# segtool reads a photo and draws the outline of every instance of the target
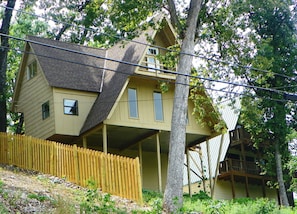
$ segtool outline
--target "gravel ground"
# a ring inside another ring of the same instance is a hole
[[[86,195],[88,190],[59,178],[49,175],[41,174],[37,172],[26,170],[24,170],[14,166],[0,165],[0,213],[24,213],[80,213],[80,206]],[[132,210],[144,210],[148,211],[150,207],[142,207],[130,200],[121,198],[116,196],[111,196],[111,200],[113,200],[117,207],[124,208],[130,214]]]

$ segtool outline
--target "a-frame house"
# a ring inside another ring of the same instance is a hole
[[[28,38],[19,71],[12,105],[13,111],[24,113],[25,129],[25,134],[36,137],[79,146],[132,157],[139,156],[143,183],[143,188],[162,191],[165,185],[167,171],[169,134],[171,129],[171,118],[174,94],[174,86],[176,75],[172,72],[164,72],[164,70],[176,71],[172,68],[165,68],[156,56],[165,54],[167,48],[178,43],[173,28],[166,18],[162,18],[154,29],[150,28],[131,41],[121,42],[108,49],[95,48],[30,36]],[[188,121],[186,133],[186,146],[190,147],[220,134],[220,131],[216,131],[213,124],[219,123],[222,119],[212,104],[203,107],[204,111],[212,115],[206,118],[212,122],[205,125],[197,124],[193,113],[194,104],[189,100]],[[159,85],[165,81],[168,85],[168,91],[162,92]],[[203,91],[202,96],[209,97]]]

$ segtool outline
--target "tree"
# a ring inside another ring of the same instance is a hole
[[[6,132],[7,126],[7,117],[6,98],[6,75],[7,61],[8,47],[9,49],[8,37],[4,36],[1,36],[0,60],[0,132]],[[6,7],[0,30],[0,33],[5,34],[9,34],[9,30],[12,14],[12,10],[7,8]],[[14,8],[16,0],[8,0],[7,3],[7,7],[12,8]]]
[[[183,195],[182,189],[183,179],[183,168],[186,132],[186,113],[188,108],[189,88],[190,79],[189,76],[191,72],[194,50],[193,48],[195,44],[195,33],[197,25],[198,17],[201,7],[201,1],[193,0],[190,3],[189,11],[187,15],[186,28],[184,34],[180,27],[179,20],[177,16],[175,5],[173,0],[169,0],[168,3],[172,22],[179,31],[183,37],[182,39],[181,52],[177,69],[178,74],[176,78],[174,101],[172,115],[169,149],[167,182],[164,195],[163,208],[169,213],[175,213],[182,207]],[[181,54],[183,53],[189,53],[187,54]]]
[[[258,67],[259,63],[267,63],[266,69],[270,71],[269,73],[256,75],[251,72],[247,79],[249,83],[255,86],[274,88],[287,91],[285,92],[295,93],[297,90],[294,79],[296,67],[296,30],[292,21],[292,14],[289,8],[289,1],[269,1],[265,2],[265,10],[261,9],[263,5],[256,1],[249,1],[253,8],[250,17],[255,30],[260,37],[255,43],[257,47],[258,51],[252,62],[254,66]],[[246,127],[253,137],[254,142],[258,145],[265,142],[269,142],[269,147],[265,149],[268,154],[274,154],[275,159],[275,163],[269,163],[275,166],[280,196],[281,206],[289,206],[283,177],[283,166],[288,160],[289,154],[287,136],[291,133],[291,128],[297,122],[289,115],[296,114],[295,104],[283,99],[284,94],[280,92],[263,91],[262,89],[254,89],[252,93],[248,92],[248,96],[254,96],[253,100],[247,97],[243,98],[242,121],[244,124],[248,124]],[[262,109],[262,114],[258,116],[257,120],[251,120],[250,106]],[[289,85],[294,87],[286,87]]]
[[[264,147],[268,161],[265,165],[267,172],[271,175],[276,175],[280,194],[281,204],[287,207],[288,203],[283,172],[283,167],[288,160],[289,156],[287,136],[296,125],[295,114],[296,116],[296,104],[283,98],[286,93],[295,94],[297,89],[295,84],[296,58],[296,31],[293,20],[293,15],[290,9],[291,1],[268,1],[262,2],[255,0],[234,0],[214,10],[212,14],[205,13],[207,18],[203,33],[200,37],[205,41],[212,41],[213,47],[209,52],[218,56],[214,61],[208,61],[208,68],[204,70],[212,71],[212,78],[240,79],[245,84],[251,86],[243,88],[242,97],[241,122],[251,134],[256,147]],[[227,17],[221,20],[220,16]],[[225,63],[221,64],[223,58]],[[206,75],[211,76],[209,72]]]
[[[25,43],[14,39],[10,39],[10,48],[8,52],[7,64],[6,75],[7,88],[6,92],[8,123],[8,131],[14,133],[20,134],[23,133],[23,115],[21,114],[10,111],[13,93],[14,91],[16,78],[21,60],[21,56],[23,48]],[[34,10],[34,1],[31,0],[30,3],[24,1],[20,3],[19,8],[22,12],[16,12],[16,19],[11,21],[10,30],[10,35],[19,38],[24,39],[28,35],[37,35],[46,36],[47,31],[49,27],[47,22],[39,20],[34,16],[30,15]]]

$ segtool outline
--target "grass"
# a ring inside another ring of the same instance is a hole
[[[118,206],[117,202],[113,201],[110,194],[102,194],[96,189],[94,184],[90,180],[89,186],[87,191],[82,191],[78,189],[74,190],[76,195],[79,199],[75,202],[69,198],[62,198],[58,196],[54,198],[51,198],[43,194],[29,193],[26,197],[36,199],[42,203],[48,201],[55,207],[55,213],[63,213],[67,214],[79,212],[85,214],[102,213],[127,214],[125,213],[140,214],[162,214],[162,194],[153,191],[143,190],[143,196],[144,204],[151,208],[148,210],[142,210],[138,209],[130,210],[125,207]],[[243,198],[232,200],[213,200],[204,192],[202,191],[197,194],[190,197],[188,195],[184,195],[184,201],[182,209],[179,213],[192,213],[215,214],[251,214],[249,213],[258,214],[292,214],[297,213],[297,208],[280,208],[274,201],[262,198],[257,199]],[[6,193],[3,189],[4,182],[0,178],[0,196],[4,198],[6,197]],[[5,205],[0,202],[0,213],[9,213]],[[46,184],[49,181],[44,180]]]
[[[183,207],[181,211],[183,213],[192,213],[215,214],[269,214],[293,214],[297,213],[297,208],[281,208],[277,205],[275,201],[264,198],[255,199],[247,198],[241,198],[233,200],[214,200],[210,198],[207,194],[201,191],[201,192],[191,197],[184,195],[184,200]],[[148,191],[144,191],[143,196],[145,203],[149,203],[151,205],[156,201],[161,201],[160,206],[153,209],[154,213],[161,213],[162,203],[162,196],[158,193]]]

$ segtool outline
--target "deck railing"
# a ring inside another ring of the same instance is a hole
[[[221,173],[225,173],[231,171],[237,171],[249,174],[258,175],[261,173],[259,166],[254,162],[247,161],[243,161],[235,159],[227,159],[221,162],[220,163],[219,171],[221,175]]]
[[[139,158],[135,159],[108,154],[101,152],[84,148],[77,147],[76,145],[67,145],[54,142],[21,135],[13,135],[5,133],[0,133],[0,163],[14,165],[25,169],[34,170],[59,177],[87,188],[88,181],[94,181],[96,186],[104,192],[116,195],[142,203],[142,189],[140,173]]]

